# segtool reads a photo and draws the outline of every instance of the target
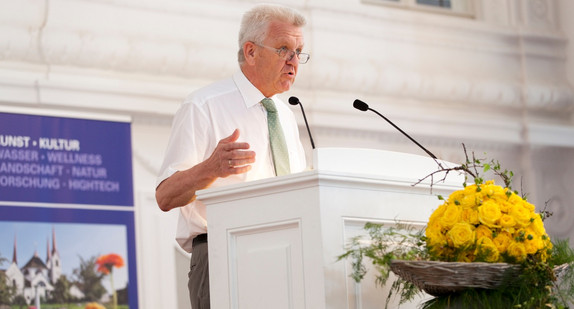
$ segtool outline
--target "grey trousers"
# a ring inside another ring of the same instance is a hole
[[[191,254],[190,270],[188,274],[188,283],[189,295],[192,309],[210,309],[209,273],[208,260],[208,245],[206,242],[195,245],[194,244],[192,256]]]

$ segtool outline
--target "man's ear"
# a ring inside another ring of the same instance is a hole
[[[255,60],[256,46],[253,42],[247,41],[243,46],[243,50],[245,61],[249,64],[253,64]]]

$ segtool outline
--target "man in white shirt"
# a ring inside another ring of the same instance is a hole
[[[209,308],[209,287],[207,251],[207,227],[205,205],[196,198],[196,190],[276,176],[280,166],[287,166],[287,173],[303,171],[306,166],[304,151],[299,139],[297,124],[292,112],[276,95],[289,90],[295,79],[299,64],[309,61],[309,55],[301,52],[304,44],[302,30],[306,20],[301,14],[292,9],[276,5],[259,5],[244,14],[239,35],[239,48],[238,58],[240,69],[231,78],[217,82],[194,92],[187,97],[174,117],[171,135],[156,189],[156,198],[159,206],[164,212],[179,207],[180,215],[176,235],[177,242],[188,252],[193,252],[190,268],[188,288],[193,309]],[[276,147],[272,149],[268,127],[268,114],[276,111],[282,137],[287,150],[277,157]],[[266,98],[271,99],[276,107],[264,107],[262,103]]]

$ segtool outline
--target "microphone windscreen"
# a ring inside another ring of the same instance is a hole
[[[358,99],[356,99],[353,104],[353,107],[359,110],[363,111],[367,111],[369,108],[368,104]]]
[[[288,101],[290,101],[288,102],[292,105],[296,105],[300,104],[300,102],[298,98],[293,96],[291,96]]]

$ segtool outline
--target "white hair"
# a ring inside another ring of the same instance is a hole
[[[243,16],[239,33],[239,41],[238,62],[242,64],[245,60],[243,52],[243,46],[246,42],[251,41],[261,45],[268,34],[268,30],[270,22],[277,21],[289,23],[297,27],[303,27],[306,23],[305,17],[297,11],[291,8],[274,4],[261,4],[256,6],[244,14]]]

